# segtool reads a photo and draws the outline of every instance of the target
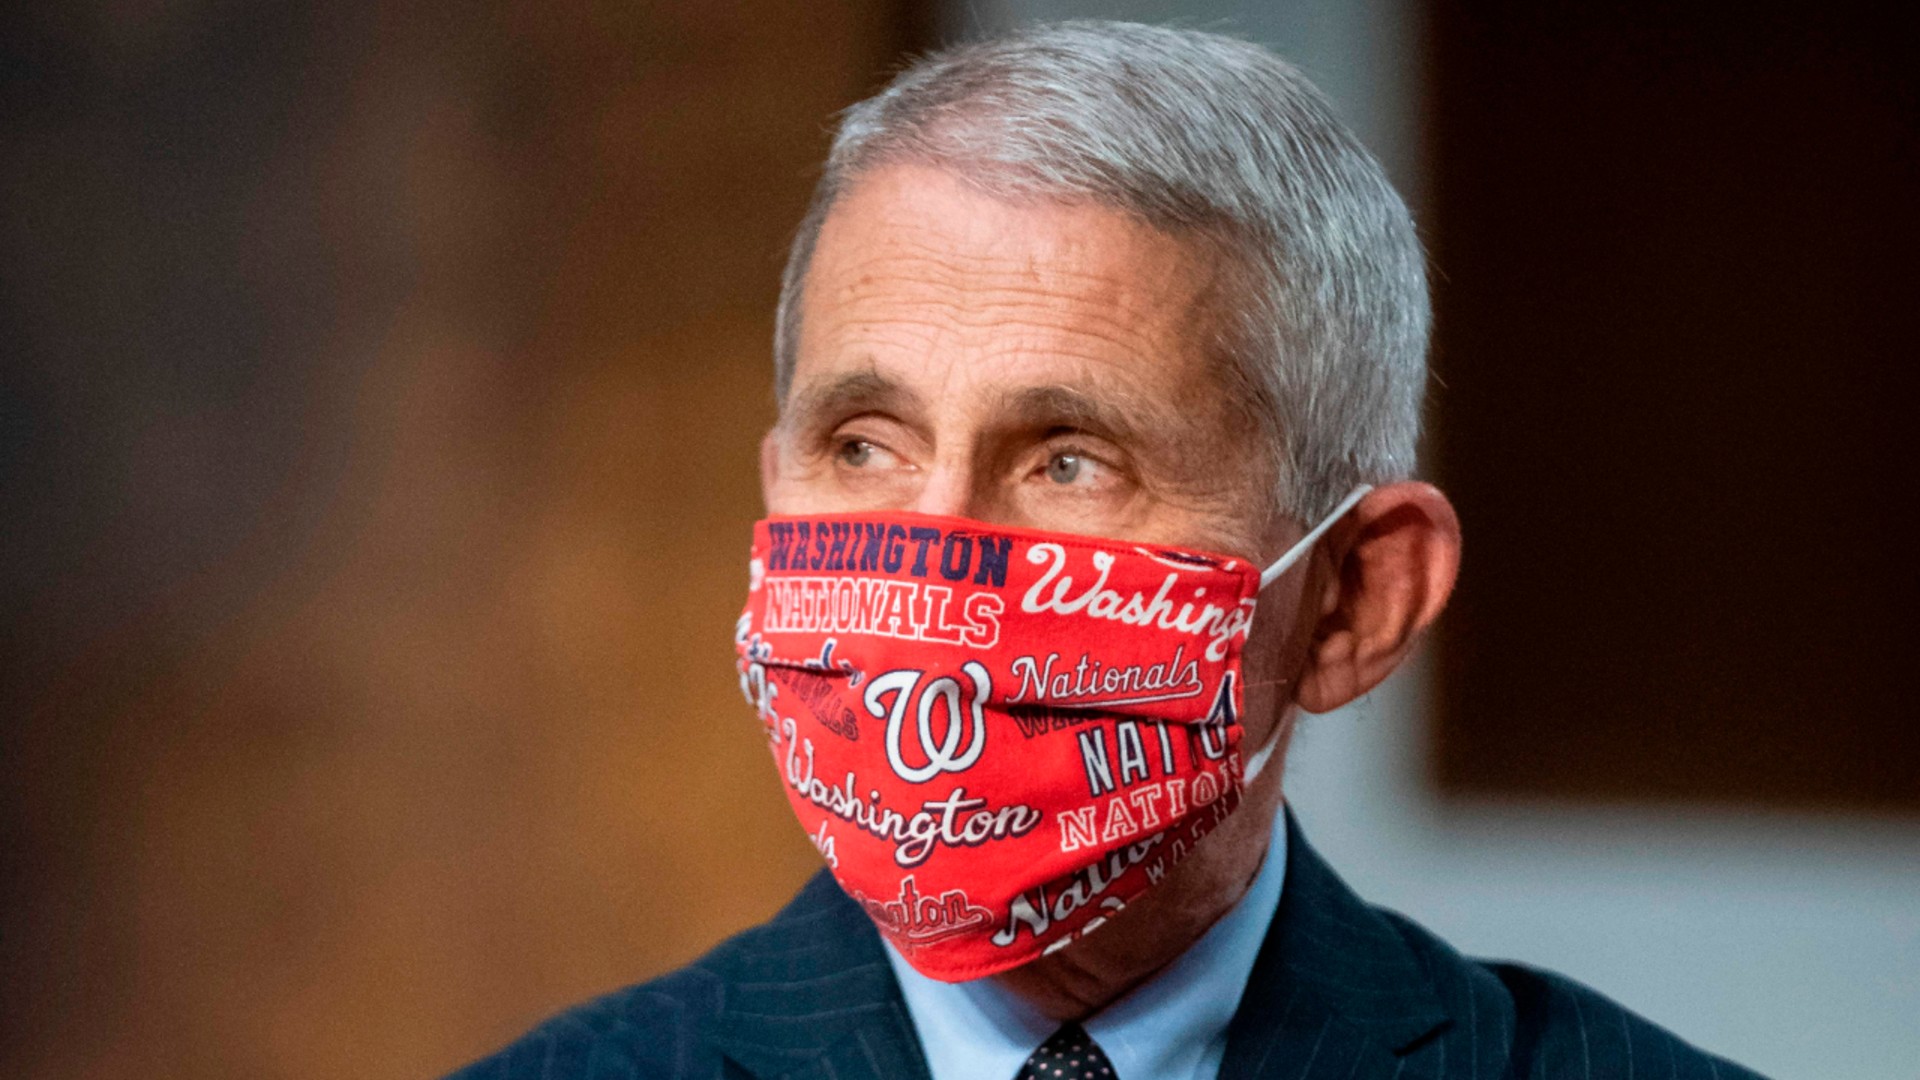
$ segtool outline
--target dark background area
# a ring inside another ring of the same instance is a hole
[[[1481,795],[1920,810],[1920,739],[1909,667],[1916,593],[1909,505],[1914,487],[1916,249],[1920,251],[1920,22],[1911,6],[1893,4],[1606,6],[1442,3],[1433,6],[1430,143],[1437,297],[1438,467],[1468,526],[1467,567],[1442,639],[1437,774],[1446,789]]]
[[[664,5],[202,3],[9,7],[0,17],[0,613],[0,859],[0,1074],[30,1076],[430,1076],[501,1042],[561,1005],[668,968],[775,909],[817,862],[764,773],[758,730],[737,699],[728,645],[757,498],[753,447],[770,414],[767,347],[781,255],[825,147],[829,119],[934,36],[928,7],[892,0]],[[1505,798],[1915,808],[1920,755],[1899,684],[1913,585],[1904,550],[1916,181],[1912,19],[1861,6],[1617,9],[1437,3],[1428,7],[1430,236],[1439,306],[1434,466],[1468,523],[1467,575],[1442,637],[1436,777],[1449,794]]]
[[[722,935],[773,912],[816,864],[774,787],[738,782],[763,770],[763,743],[737,697],[729,646],[757,497],[754,444],[771,415],[767,352],[779,267],[837,109],[873,90],[917,37],[920,14],[888,2],[635,4],[207,3],[9,5],[0,23],[0,454],[7,521],[0,534],[4,659],[0,1072],[8,1076],[433,1076],[520,1032],[557,1006],[689,960]]]

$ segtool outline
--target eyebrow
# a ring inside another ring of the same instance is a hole
[[[1197,455],[1205,454],[1214,445],[1192,416],[1174,404],[1141,394],[1109,391],[1097,397],[1071,386],[1055,384],[1008,391],[997,402],[995,425],[1003,430],[1052,433],[1065,428],[1100,438],[1122,449],[1142,472],[1162,478],[1192,477],[1204,467]]]
[[[1185,429],[1187,421],[1175,410],[1136,394],[1115,402],[1060,383],[1006,390],[994,400],[992,426],[1006,430],[1045,431],[1068,429],[1098,436],[1119,445],[1143,449]],[[796,388],[780,416],[779,426],[794,434],[808,434],[859,413],[878,412],[891,414],[911,424],[925,415],[925,401],[913,390],[872,368],[846,372],[821,382]]]
[[[923,414],[923,403],[917,394],[894,380],[871,369],[843,373],[823,382],[799,388],[781,411],[778,425],[791,431],[814,428],[860,412],[885,412],[909,417]]]
[[[1117,404],[1064,385],[1048,385],[1008,391],[997,402],[996,414],[1001,425],[1037,430],[1068,428],[1098,436],[1120,445],[1143,446],[1150,442],[1149,432],[1177,430],[1177,420],[1162,406],[1139,397],[1131,397]]]

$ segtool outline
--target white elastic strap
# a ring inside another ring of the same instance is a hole
[[[1371,485],[1361,484],[1349,493],[1337,506],[1285,553],[1261,573],[1260,586],[1263,590],[1290,569],[1330,527],[1355,506],[1372,489]],[[1243,784],[1250,784],[1259,776],[1278,746],[1280,730],[1277,725],[1264,744],[1247,759],[1243,773]]]
[[[1247,759],[1243,772],[1243,785],[1250,785],[1258,776],[1267,764],[1279,742],[1279,726],[1276,725],[1275,731],[1271,733],[1265,743]]]
[[[1278,559],[1263,571],[1260,578],[1260,585],[1263,590],[1281,576],[1310,549],[1317,540],[1368,493],[1373,490],[1371,485],[1362,484],[1349,493],[1327,516]]]

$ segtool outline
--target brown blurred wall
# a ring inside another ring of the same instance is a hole
[[[729,664],[749,524],[758,514],[755,443],[771,416],[767,349],[782,248],[801,211],[833,111],[869,91],[920,34],[918,17],[887,0],[672,5],[81,4],[1,16],[4,380],[5,866],[1,1074],[9,1076],[403,1077],[435,1074],[490,1049],[562,1005],[675,966],[776,908],[817,863],[786,809]]]

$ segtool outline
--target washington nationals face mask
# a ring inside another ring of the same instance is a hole
[[[916,971],[955,982],[1000,972],[1062,947],[1094,929],[1162,878],[1239,804],[1244,785],[1264,765],[1272,740],[1242,765],[1243,650],[1259,590],[1276,579],[1366,492],[1362,487],[1265,572],[1235,557],[906,513],[775,517],[755,526],[748,602],[735,631],[742,688],[763,721],[790,803],[839,882]]]

